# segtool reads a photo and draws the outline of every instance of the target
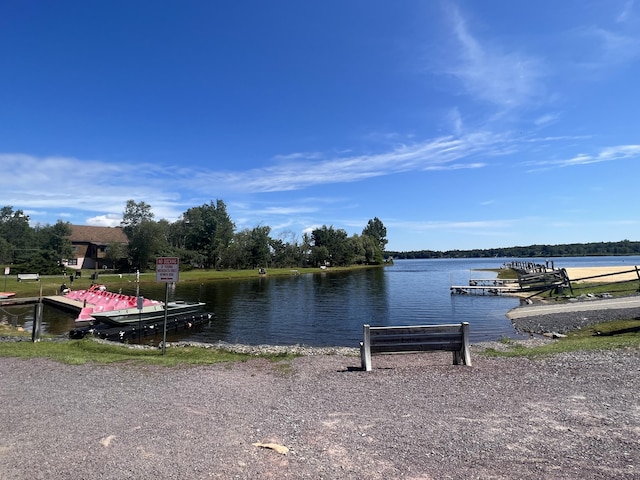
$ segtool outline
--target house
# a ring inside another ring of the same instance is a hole
[[[125,247],[128,243],[128,239],[121,227],[102,227],[71,225],[72,232],[69,238],[72,244],[74,256],[64,262],[67,267],[74,270],[85,269],[96,269],[113,268],[112,262],[113,258],[107,252],[109,246],[119,244]],[[123,249],[122,258],[126,257],[126,249]]]

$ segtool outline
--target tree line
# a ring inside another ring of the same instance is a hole
[[[184,268],[227,269],[241,269],[334,266],[345,266],[357,264],[380,264],[384,262],[383,252],[388,242],[386,228],[377,217],[369,221],[360,234],[349,236],[345,230],[324,225],[302,235],[300,239],[292,232],[272,238],[270,226],[259,225],[251,229],[237,230],[222,200],[190,208],[175,223],[164,219],[156,220],[150,204],[128,200],[124,209],[121,226],[128,239],[128,245],[112,243],[107,247],[106,258],[120,271],[147,270],[155,265],[155,258],[161,256],[178,256]],[[22,270],[50,274],[59,273],[63,260],[71,258],[73,251],[70,240],[71,228],[70,223],[59,221],[54,225],[30,227],[28,215],[7,205],[0,212],[0,264],[20,266]]]
[[[384,252],[389,255],[396,259],[452,258],[480,258],[493,257],[526,258],[570,257],[593,256],[611,256],[640,255],[640,242],[625,240],[617,242],[609,242],[579,243],[552,245],[537,245],[484,249],[437,251],[427,250],[400,252]]]

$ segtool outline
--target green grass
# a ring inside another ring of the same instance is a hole
[[[0,357],[10,357],[26,359],[39,358],[48,358],[65,364],[78,365],[88,363],[107,364],[120,362],[144,365],[156,365],[168,367],[195,365],[204,365],[245,361],[256,358],[262,358],[272,361],[289,361],[297,355],[289,354],[266,354],[254,355],[234,352],[222,349],[214,348],[181,347],[167,348],[165,356],[160,349],[144,349],[130,348],[125,345],[103,343],[88,339],[63,341],[44,341],[33,343],[29,340],[20,342],[0,342]]]
[[[5,277],[0,277],[0,291],[16,292],[16,297],[36,297],[40,295],[41,288],[44,296],[57,295],[62,282],[75,290],[88,288],[92,283],[91,277],[92,271],[83,269],[82,276],[70,284],[69,277],[65,278],[61,275],[41,277],[41,281],[26,281],[18,282],[15,275],[11,274]],[[199,269],[180,272],[179,283],[188,282],[204,282],[222,280],[240,280],[260,277],[257,270],[205,270]],[[378,268],[383,266],[364,266],[332,267],[327,270],[317,268],[267,268],[267,276],[288,276],[328,272],[336,272],[353,270],[365,268]],[[135,274],[121,274],[106,274],[99,272],[98,282],[105,283],[111,291],[130,286],[135,280]],[[156,284],[155,272],[148,272],[140,275],[140,285],[151,284]]]
[[[485,355],[492,356],[511,357],[522,356],[531,358],[567,352],[600,350],[629,349],[640,349],[640,319],[614,321],[593,325],[568,333],[566,337],[542,346],[529,348],[508,340],[502,341],[510,347],[507,351],[500,351],[490,348],[484,351]]]

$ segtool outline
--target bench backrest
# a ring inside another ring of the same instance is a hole
[[[469,323],[465,322],[458,324],[424,325],[377,327],[372,327],[364,324],[363,333],[363,340],[361,347],[362,363],[365,370],[371,370],[370,355],[383,354],[414,353],[432,351],[450,351],[454,353],[453,359],[455,364],[462,363],[469,365],[471,364],[468,339]]]
[[[17,279],[18,281],[25,280],[39,280],[39,274],[35,273],[33,274],[17,274]]]
[[[461,350],[463,342],[462,324],[443,325],[384,327],[369,327],[370,347],[372,354],[421,352],[435,350],[454,351]]]

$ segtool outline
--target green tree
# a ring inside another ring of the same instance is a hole
[[[5,206],[0,211],[0,238],[2,238],[16,249],[22,250],[35,247],[34,240],[34,232],[29,223],[30,217],[21,210],[13,210],[13,206]]]
[[[154,215],[151,210],[151,206],[143,201],[137,203],[131,199],[127,201],[125,209],[123,213],[123,218],[120,225],[121,225],[125,233],[130,240],[134,234],[136,229],[144,222],[149,221],[153,221]]]
[[[363,229],[362,234],[374,239],[380,251],[384,253],[388,241],[386,237],[387,235],[387,230],[383,223],[378,217],[374,217],[374,219],[370,219],[367,224],[367,226]]]
[[[46,251],[48,256],[55,260],[56,262],[60,262],[69,258],[73,255],[73,248],[69,237],[71,234],[71,226],[69,222],[58,221],[54,226],[46,226],[40,229],[37,233],[39,246],[42,250]]]
[[[316,266],[324,250],[316,250],[320,247],[326,248],[328,258],[325,258],[332,266],[341,266],[348,265],[351,257],[349,253],[349,246],[347,240],[347,232],[342,229],[334,229],[333,226],[328,227],[326,225],[318,229],[312,230],[311,235],[312,241],[316,251],[312,253],[313,262]]]
[[[5,238],[0,237],[0,264],[7,264],[11,263],[13,254],[13,248],[11,244],[4,239]]]
[[[133,268],[137,268],[144,272],[155,263],[155,258],[167,245],[162,234],[162,228],[159,223],[152,221],[144,221],[137,226],[134,234],[130,239],[128,247],[130,264]]]
[[[128,254],[126,245],[121,243],[110,243],[107,247],[105,257],[112,267],[118,271],[123,271],[127,268],[126,261]]]
[[[258,226],[251,230],[250,241],[250,263],[252,268],[265,267],[269,266],[271,254],[270,253],[270,246],[271,240],[269,236],[271,228],[267,226]]]
[[[183,248],[188,251],[196,251],[204,255],[206,267],[219,267],[222,259],[234,236],[235,227],[226,210],[226,206],[222,200],[217,200],[215,204],[211,202],[198,207],[191,208],[184,213],[182,219],[178,221],[177,235]]]

